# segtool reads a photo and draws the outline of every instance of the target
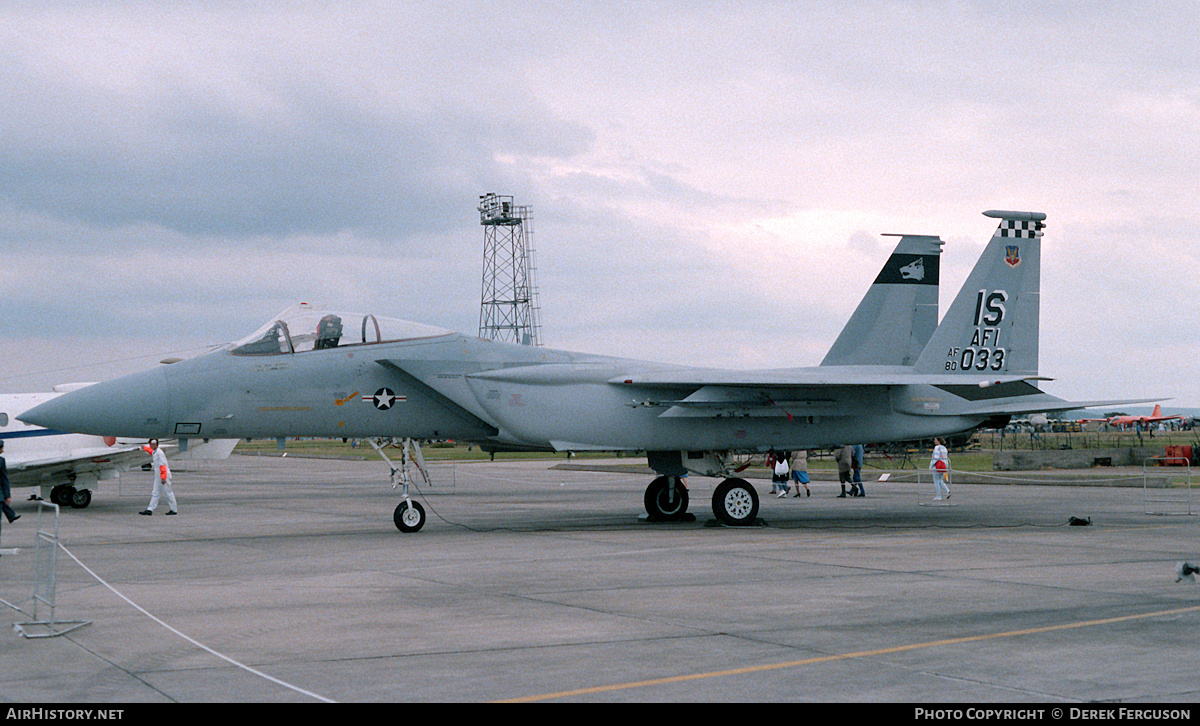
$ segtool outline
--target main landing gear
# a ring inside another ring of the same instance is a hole
[[[725,524],[732,526],[748,526],[754,524],[757,518],[759,503],[758,495],[754,487],[744,480],[737,478],[730,478],[722,482],[716,489],[713,496],[713,511],[715,516]]]
[[[695,518],[686,514],[689,502],[688,490],[682,481],[682,477],[674,476],[660,476],[651,482],[646,491],[644,499],[646,510],[651,521],[681,521]]]
[[[727,478],[717,487],[713,495],[712,505],[714,514],[721,523],[732,526],[746,526],[754,524],[757,519],[759,501],[756,489],[745,480],[738,478]],[[693,516],[686,514],[689,500],[687,487],[682,484],[681,477],[671,476],[660,476],[651,482],[645,493],[645,505],[650,521],[684,521]]]
[[[69,506],[76,509],[82,509],[88,507],[92,499],[92,494],[90,490],[85,488],[78,489],[72,485],[64,484],[53,487],[50,492],[50,500],[61,507],[64,506]]]

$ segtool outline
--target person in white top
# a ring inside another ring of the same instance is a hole
[[[148,445],[141,448],[152,455],[153,486],[151,498],[147,509],[139,513],[148,516],[153,514],[153,510],[157,507],[161,496],[165,494],[169,510],[166,515],[177,515],[177,503],[171,484],[171,474],[165,453],[159,448],[159,443],[157,439],[151,439]]]
[[[789,482],[790,467],[785,453],[771,452],[769,458],[772,462],[773,474],[773,479],[772,492],[776,494],[777,498],[784,498],[790,489]]]
[[[941,438],[935,438],[933,451],[929,468],[933,470],[935,490],[934,500],[938,501],[950,498],[950,492],[947,481],[950,469],[950,463],[947,449]]]

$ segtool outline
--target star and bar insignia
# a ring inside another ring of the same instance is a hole
[[[396,402],[402,402],[406,400],[406,396],[397,396],[391,389],[385,388],[381,388],[372,395],[367,395],[362,397],[362,401],[370,401],[379,410],[389,410]]]

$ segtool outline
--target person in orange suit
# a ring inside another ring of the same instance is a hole
[[[148,516],[152,515],[159,502],[160,498],[165,494],[168,510],[167,515],[177,515],[177,503],[171,484],[171,474],[165,453],[159,448],[159,443],[157,439],[151,439],[147,445],[141,448],[152,455],[151,467],[153,474],[153,485],[151,498],[147,508],[139,513]]]

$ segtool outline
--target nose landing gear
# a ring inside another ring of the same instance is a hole
[[[394,524],[401,532],[415,532],[421,529],[425,523],[426,517],[423,507],[418,502],[408,499],[406,494],[406,499],[397,506],[394,513]]]
[[[419,445],[414,439],[404,439],[400,464],[398,468],[384,452],[380,444],[374,439],[368,439],[369,443],[389,465],[392,486],[401,488],[403,499],[394,511],[393,520],[398,530],[406,533],[419,531],[425,525],[426,517],[424,509],[418,502],[411,499],[408,490],[413,481],[410,469],[415,467],[427,485],[429,480]]]

